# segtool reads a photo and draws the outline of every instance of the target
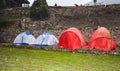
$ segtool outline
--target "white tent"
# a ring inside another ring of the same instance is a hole
[[[15,39],[13,43],[13,44],[18,45],[25,44],[30,45],[35,44],[36,39],[35,38],[32,34],[29,33],[31,32],[23,32],[19,34]]]
[[[96,5],[109,5],[116,4],[120,4],[120,0],[97,0]],[[85,4],[85,5],[90,6],[94,6],[94,4],[93,0],[92,1]]]
[[[44,32],[43,34],[38,36],[36,40],[36,45],[41,46],[46,46],[53,45],[57,45],[58,43],[58,39],[50,32]]]

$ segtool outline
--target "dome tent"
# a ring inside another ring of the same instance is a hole
[[[30,32],[23,32],[18,35],[17,36],[14,41],[13,44],[18,45],[22,45],[20,44],[26,45],[24,44],[30,45],[35,44],[36,39],[35,38]]]
[[[109,31],[104,27],[99,27],[93,34],[89,42],[88,47],[91,51],[93,48],[94,48],[105,51],[109,51],[115,49],[116,47],[116,43],[112,38]]]
[[[50,32],[46,32],[42,33],[42,35],[39,35],[36,40],[36,44],[34,45],[43,46],[56,45],[58,44],[58,39]]]
[[[62,33],[59,39],[59,41],[58,46],[61,47],[61,46],[65,48],[67,48],[72,51],[78,48],[81,48],[86,45],[85,39],[82,33],[76,28],[72,27],[73,28],[69,28]]]

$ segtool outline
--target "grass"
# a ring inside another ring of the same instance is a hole
[[[0,17],[0,22],[11,22],[20,20],[20,18],[18,17]]]
[[[68,52],[52,51],[38,50],[28,49],[16,48],[0,47],[0,71],[120,71],[120,56],[110,55],[104,54],[106,55],[94,55],[90,54],[76,53]]]

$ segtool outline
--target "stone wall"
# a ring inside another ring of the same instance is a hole
[[[83,33],[85,37],[87,42],[89,42],[90,38],[92,34],[97,28],[98,26],[102,26],[108,28],[108,31],[109,29],[112,36],[116,41],[118,46],[120,46],[120,5],[114,5],[112,6],[104,6],[86,7],[82,6],[78,7],[58,7],[60,8],[55,7],[51,7],[49,11],[50,11],[50,17],[45,20],[32,21],[30,18],[25,18],[23,17],[20,21],[14,22],[4,23],[0,23],[1,24],[6,24],[4,25],[0,25],[1,29],[0,30],[0,42],[4,43],[8,42],[12,43],[16,36],[20,33],[24,31],[29,31],[36,37],[40,34],[46,31],[48,31],[52,32],[58,39],[59,37],[63,31],[67,29],[67,28],[74,27],[78,28]],[[6,13],[8,11],[4,11],[5,14],[11,16],[15,15],[13,14],[19,15],[19,12],[23,10],[21,9],[17,9],[16,11],[13,9]],[[26,11],[26,15],[30,15],[29,14],[29,9],[27,9],[28,11]],[[3,13],[3,12],[0,11],[0,13]],[[15,13],[12,13],[13,12]],[[1,17],[1,14],[0,15]]]
[[[10,8],[2,9],[1,8],[0,13],[1,18],[2,16],[5,17],[16,17],[29,16],[29,8],[25,7],[18,7],[14,8]]]

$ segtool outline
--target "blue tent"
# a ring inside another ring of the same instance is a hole
[[[56,45],[58,44],[58,39],[50,32],[45,32],[43,33],[41,34],[43,35],[39,35],[36,40],[36,45],[43,46]]]
[[[13,44],[18,45],[22,45],[20,44],[26,45],[24,44],[30,45],[35,44],[36,39],[35,38],[30,32],[23,32],[19,34],[15,39],[13,43]]]

